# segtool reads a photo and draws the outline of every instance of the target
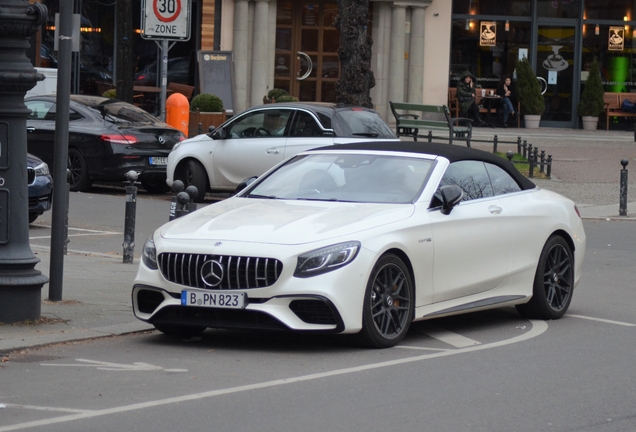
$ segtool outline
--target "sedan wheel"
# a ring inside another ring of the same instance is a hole
[[[88,191],[92,185],[92,181],[88,174],[88,169],[86,161],[80,151],[74,148],[68,149],[68,168],[70,172],[70,191]]]
[[[198,191],[197,197],[193,200],[199,203],[204,202],[205,195],[207,190],[207,174],[203,166],[197,161],[193,160],[189,160],[175,172],[175,180],[180,180],[184,183],[185,187],[192,185],[196,187]]]
[[[366,346],[377,348],[385,348],[395,346],[403,339],[407,332],[413,317],[413,287],[410,274],[401,259],[394,255],[390,254],[382,257],[375,265],[367,285],[363,307],[362,329],[358,335],[361,342]]]
[[[140,182],[146,191],[151,194],[163,194],[169,191],[170,189],[166,183],[166,176],[162,174],[150,174],[152,175],[147,175],[141,178]]]
[[[547,241],[541,253],[534,281],[532,299],[528,303],[516,306],[519,313],[526,318],[541,319],[557,319],[562,317],[568,309],[572,298],[574,277],[573,258],[569,245],[562,237],[554,236]]]

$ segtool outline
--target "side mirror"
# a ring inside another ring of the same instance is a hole
[[[225,130],[222,128],[215,128],[212,124],[209,128],[208,135],[213,139],[225,139],[226,137]]]
[[[463,190],[459,186],[455,185],[446,185],[441,187],[439,191],[441,195],[442,205],[441,213],[448,216],[454,207],[460,203],[463,197]]]
[[[258,177],[257,176],[253,176],[246,179],[237,185],[236,189],[235,190],[235,194],[237,194],[240,192],[255,181]]]

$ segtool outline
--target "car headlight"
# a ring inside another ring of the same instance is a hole
[[[142,261],[149,269],[154,270],[158,269],[156,253],[156,249],[153,238],[151,235],[146,241],[143,247],[142,254]]]
[[[46,176],[50,174],[50,172],[47,164],[43,162],[41,164],[37,165],[34,169],[36,176]]]
[[[181,142],[182,141],[178,142],[172,147],[171,151],[174,151],[180,147],[181,143]]]
[[[293,276],[297,277],[310,277],[332,271],[340,268],[352,262],[356,257],[361,246],[360,242],[349,242],[341,243],[318,249],[308,252],[298,257],[297,266]]]

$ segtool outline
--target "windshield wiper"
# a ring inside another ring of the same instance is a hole
[[[374,138],[378,137],[379,134],[378,133],[364,132],[360,132],[358,133],[354,133],[351,135],[358,136],[370,137]]]
[[[277,197],[273,195],[265,195],[253,194],[249,194],[245,196],[249,198],[269,199],[277,199]]]

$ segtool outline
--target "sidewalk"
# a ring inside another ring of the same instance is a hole
[[[82,340],[149,330],[153,327],[136,319],[131,310],[131,290],[138,263],[138,256],[144,238],[137,238],[135,264],[122,264],[121,249],[116,254],[74,251],[72,242],[64,261],[63,302],[47,302],[49,285],[45,285],[42,291],[41,323],[0,324],[0,361],[7,354],[13,351],[57,343],[72,343]],[[521,129],[500,129],[480,128],[475,130],[474,136],[478,139],[491,139],[496,134],[502,141],[515,141],[518,135],[553,157],[552,180],[534,180],[538,186],[555,191],[575,200],[584,219],[636,220],[636,145],[633,131],[590,131],[544,128],[535,130]],[[620,161],[623,157],[629,160],[628,171],[635,171],[629,176],[627,217],[619,217],[619,197]],[[35,268],[48,275],[50,253],[47,247],[32,245],[32,250],[41,261]],[[476,142],[473,147],[492,151],[492,146]],[[162,210],[161,219],[167,212],[167,204]],[[503,143],[498,150],[505,151]]]

